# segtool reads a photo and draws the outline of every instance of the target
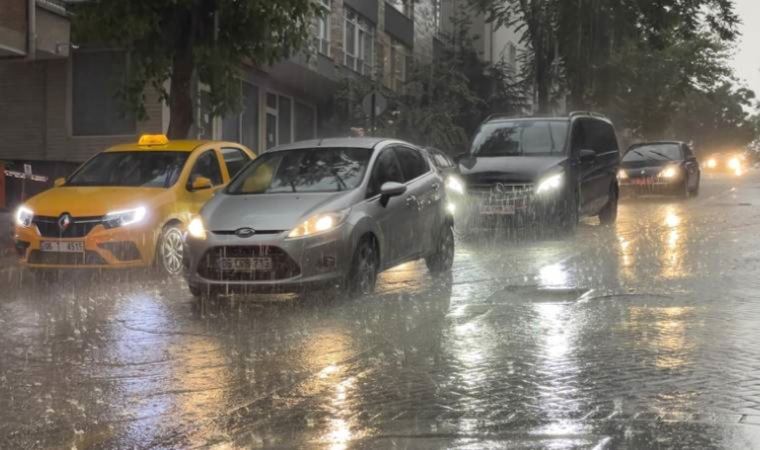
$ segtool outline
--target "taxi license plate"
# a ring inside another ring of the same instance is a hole
[[[515,214],[515,210],[514,206],[508,205],[480,205],[480,215],[511,215]]]
[[[227,271],[268,271],[272,270],[272,259],[268,257],[255,257],[253,258],[221,258],[219,264],[221,269]]]
[[[81,241],[42,241],[40,248],[42,252],[72,253],[84,253],[84,243]]]

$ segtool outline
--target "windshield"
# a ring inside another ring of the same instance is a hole
[[[567,121],[551,120],[538,120],[534,121],[522,121],[491,123],[482,126],[473,141],[471,154],[475,156],[512,156],[547,155],[560,154],[564,152],[568,124]]]
[[[644,145],[631,148],[626,154],[623,159],[624,162],[629,162],[651,160],[680,160],[682,157],[679,144],[654,144],[652,145]]]
[[[189,152],[169,151],[127,151],[125,152],[106,152],[98,155],[87,162],[67,180],[66,186],[111,186],[167,188],[173,185],[177,180],[189,155]]]
[[[266,153],[255,160],[234,179],[227,190],[228,194],[258,194],[304,192],[335,192],[355,189],[361,183],[373,150],[353,148],[320,148],[318,149],[304,149]]]

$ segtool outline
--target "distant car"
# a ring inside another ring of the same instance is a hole
[[[480,127],[475,136],[469,153],[458,159],[459,170],[469,197],[465,214],[471,227],[490,227],[502,223],[522,222],[557,225],[568,230],[574,229],[580,216],[598,216],[602,224],[613,224],[617,218],[618,195],[617,173],[619,168],[620,154],[614,127],[609,120],[595,113],[575,112],[566,117],[534,117],[512,118],[497,116],[488,119]]]
[[[707,172],[718,173],[727,173],[738,176],[743,175],[746,171],[748,166],[745,154],[733,152],[735,153],[716,153],[711,155],[706,158],[702,165],[703,169]]]
[[[700,166],[689,145],[682,142],[670,141],[635,144],[629,148],[624,156],[618,176],[621,189],[624,193],[637,194],[657,193],[662,194],[673,194],[685,197],[698,195],[700,187],[701,173]]]
[[[179,275],[182,271],[182,237],[186,226],[203,204],[256,154],[240,144],[219,141],[169,140],[164,135],[145,135],[134,143],[118,145],[96,155],[81,166],[67,178],[56,180],[54,187],[29,199],[16,211],[15,244],[22,265],[32,269],[94,268],[104,269],[142,267],[155,265],[169,275]]]
[[[354,294],[372,293],[379,272],[407,261],[424,258],[431,272],[438,273],[451,270],[454,252],[452,218],[445,208],[446,197],[443,177],[432,167],[427,153],[412,145],[401,141],[373,138],[345,138],[307,141],[271,149],[249,165],[221,192],[205,205],[200,215],[191,222],[186,240],[185,260],[186,276],[192,295],[199,296],[221,292],[299,292],[305,289],[344,285]]]

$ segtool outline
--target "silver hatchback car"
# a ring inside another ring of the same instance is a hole
[[[184,255],[185,275],[192,293],[196,296],[228,292],[299,292],[318,287],[345,286],[352,294],[365,294],[373,291],[378,272],[408,261],[425,258],[431,273],[450,271],[454,254],[453,220],[447,208],[443,177],[433,167],[427,153],[406,142],[375,138],[341,138],[306,141],[275,148],[263,154],[244,168],[229,184],[203,207],[200,215],[191,221],[185,241]]]

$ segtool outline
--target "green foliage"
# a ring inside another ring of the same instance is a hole
[[[156,89],[170,105],[172,116],[192,114],[185,103],[172,101],[172,97],[189,98],[191,85],[188,81],[192,76],[210,87],[210,111],[214,116],[239,108],[240,86],[237,78],[241,61],[263,66],[286,57],[293,51],[303,46],[308,37],[312,16],[318,12],[314,2],[306,0],[100,0],[77,4],[74,10],[74,33],[77,42],[92,42],[127,50],[130,56],[129,63],[128,84],[119,94],[141,119],[145,117],[145,88],[150,86]],[[171,94],[164,88],[166,80],[171,80]]]

